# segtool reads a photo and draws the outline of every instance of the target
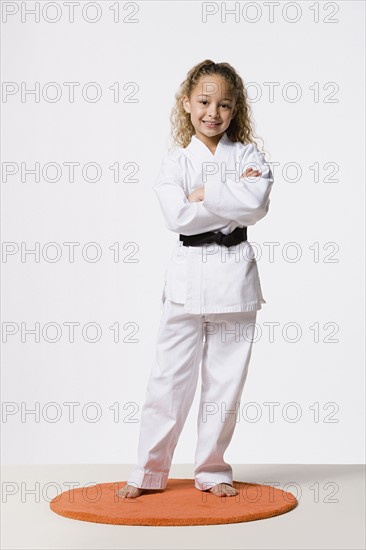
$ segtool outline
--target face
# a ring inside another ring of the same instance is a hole
[[[191,97],[183,96],[183,106],[186,112],[190,113],[191,121],[196,133],[196,137],[208,145],[217,144],[235,116],[236,112],[235,101],[235,95],[231,90],[228,82],[219,75],[214,74],[202,77],[196,87],[192,90]]]

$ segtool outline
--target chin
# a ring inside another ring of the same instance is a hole
[[[218,134],[222,133],[226,130],[221,127],[222,126],[215,128],[207,128],[203,122],[199,130],[203,133],[207,133],[210,135],[213,133]]]

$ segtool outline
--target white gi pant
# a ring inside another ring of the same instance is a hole
[[[195,487],[200,490],[206,490],[219,483],[233,483],[232,467],[224,461],[223,456],[233,436],[243,389],[246,380],[255,332],[256,310],[252,311],[208,314],[194,314],[183,312],[184,305],[173,302],[166,298],[162,307],[162,314],[157,336],[156,357],[151,369],[146,391],[145,401],[142,409],[138,448],[138,462],[126,481],[136,487],[148,489],[162,489],[166,487],[174,451],[195,395],[200,363],[202,384],[197,424],[198,436],[195,458]]]

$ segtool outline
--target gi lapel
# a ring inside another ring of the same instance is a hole
[[[214,171],[220,180],[225,177],[226,171],[230,169],[230,154],[234,149],[234,143],[232,143],[225,132],[218,143],[214,155],[203,142],[194,135],[193,135],[190,143],[187,148],[200,162],[201,165],[200,170],[201,174],[212,172],[213,168],[207,168],[210,166],[214,165],[215,167]],[[231,168],[234,169],[235,165]]]
[[[208,277],[212,267],[202,261],[202,251],[201,247],[189,247],[187,257],[187,263],[186,282],[187,280],[186,292],[185,311],[192,313],[201,313],[205,306],[205,290],[203,287],[203,281]],[[187,147],[188,152],[199,166],[201,174],[205,163],[216,165],[217,176],[221,181],[221,170],[224,174],[229,167],[230,154],[233,149],[233,144],[230,140],[225,132],[218,143],[214,154],[212,154],[208,147],[193,134],[190,144]]]
[[[231,142],[226,133],[225,131],[221,138],[216,147],[214,155],[207,146],[198,138],[194,135],[192,136],[191,141],[187,148],[193,152],[196,152],[201,158],[203,157],[209,161],[219,161],[223,158],[227,151],[230,147]]]

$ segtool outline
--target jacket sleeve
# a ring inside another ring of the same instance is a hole
[[[250,167],[261,170],[261,177],[240,178],[239,181],[226,177],[224,170],[216,171],[216,173],[208,172],[203,183],[204,187],[204,200],[202,204],[211,212],[233,220],[244,226],[253,225],[266,215],[269,209],[270,200],[269,197],[274,180],[272,172],[268,164],[265,162],[264,155],[260,152],[255,144],[250,143],[246,147],[241,161],[245,167],[243,171]]]
[[[227,226],[230,221],[219,214],[208,210],[202,201],[196,202],[190,202],[186,196],[184,190],[182,174],[178,163],[174,158],[172,154],[167,154],[163,159],[160,171],[153,186],[153,189],[157,195],[167,228],[172,231],[186,235],[192,235],[203,232],[219,230]]]

